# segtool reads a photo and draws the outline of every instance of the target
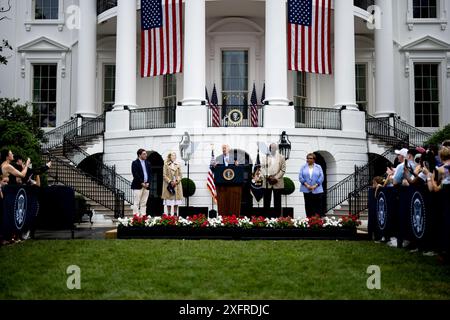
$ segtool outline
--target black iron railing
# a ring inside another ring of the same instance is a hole
[[[122,199],[131,204],[133,203],[133,196],[131,188],[131,182],[120,175],[117,174],[115,166],[109,166],[96,159],[91,159],[91,162],[96,166],[95,175],[90,175],[96,183],[101,185],[111,192],[120,200]],[[64,141],[63,148],[65,157],[77,166],[85,159],[90,156],[90,155],[72,141],[65,139]],[[108,208],[114,207],[114,204],[110,203],[99,203]],[[114,201],[117,201],[116,197]]]
[[[366,201],[368,188],[372,185],[372,180],[375,176],[376,172],[374,168],[377,162],[381,158],[391,159],[396,158],[392,156],[394,153],[393,149],[389,149],[380,156],[371,160],[366,164],[359,167],[355,165],[355,172],[328,189],[327,192],[327,212],[337,207],[346,201],[348,201],[350,208],[350,213],[358,214],[368,208],[368,202]]]
[[[252,106],[242,105],[219,105],[215,107],[211,106],[207,106],[208,118],[208,127],[263,127],[264,119],[264,109],[261,105],[256,106],[256,113]]]
[[[69,163],[49,153],[42,155],[46,162],[52,161],[52,165],[47,174],[54,179],[54,183],[58,184],[59,183],[71,187],[78,193],[92,200],[113,211],[116,218],[124,216],[124,206],[125,194],[119,190],[110,188],[111,186],[93,183],[94,182],[98,182],[99,177],[93,176],[81,170]]]
[[[101,136],[104,134],[105,128],[105,115],[103,114],[98,117],[87,121],[80,126],[73,129],[64,134],[63,140],[70,140],[74,141],[78,145],[85,143],[89,141],[94,137]]]
[[[169,107],[159,107],[151,108],[135,109],[130,111],[130,130],[152,129],[161,128],[175,128],[176,120],[176,106],[171,106]]]
[[[409,142],[411,146],[417,147],[419,146],[423,146],[426,141],[431,137],[431,134],[425,132],[409,124],[403,120],[402,120],[398,117],[393,117],[393,126],[398,130],[407,134],[408,134],[409,138]]]
[[[296,128],[305,128],[326,129],[341,130],[341,113],[339,109],[325,108],[307,107],[295,106],[295,116]]]
[[[402,131],[390,124],[390,118],[376,118],[370,115],[366,114],[366,133],[396,148],[409,147],[409,137],[408,133]]]
[[[77,128],[78,124],[78,120],[79,119],[75,118],[59,127],[44,134],[45,143],[42,143],[41,148],[43,150],[49,150],[58,146],[62,145],[63,141],[64,135],[73,130]]]
[[[97,15],[98,15],[112,8],[117,6],[117,0],[97,0]]]

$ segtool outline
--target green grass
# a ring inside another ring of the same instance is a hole
[[[212,241],[144,240],[83,240],[61,241],[28,241],[24,243],[0,248],[0,299],[277,299],[450,299],[450,267],[438,265],[435,257],[429,257],[371,242],[324,241]],[[78,265],[81,269],[81,290],[68,290],[66,286],[66,268],[70,265]],[[381,290],[367,290],[366,283],[369,276],[366,272],[368,265],[378,265],[381,269]]]

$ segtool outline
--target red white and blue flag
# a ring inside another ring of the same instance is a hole
[[[288,38],[287,36],[288,66],[289,70],[323,74],[332,74],[331,51],[330,37],[331,31],[331,0],[288,0]]]
[[[217,204],[217,190],[215,184],[214,174],[212,170],[212,169],[215,164],[215,161],[214,152],[212,149],[211,156],[211,161],[208,173],[207,180],[207,187],[210,192],[212,197],[215,203],[216,202]]]
[[[250,101],[251,103],[251,126],[254,127],[258,127],[259,118],[258,117],[258,103],[256,93],[255,83],[253,86],[253,88]]]
[[[178,73],[182,72],[183,63],[182,58],[182,16],[182,0],[141,0],[141,77],[149,77],[161,75]]]
[[[218,99],[217,92],[215,84],[214,85],[211,100],[209,99],[208,92],[206,88],[206,98],[208,105],[211,110],[212,118],[212,126],[215,127],[220,127],[221,120],[220,111],[220,107],[218,104]]]

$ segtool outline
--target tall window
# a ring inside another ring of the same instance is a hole
[[[367,103],[368,105],[367,98],[367,65],[365,64],[356,64],[356,73],[355,71],[356,77],[356,102],[360,109],[361,110],[367,111]]]
[[[163,80],[163,105],[166,107],[171,107],[176,106],[177,102],[176,91],[176,78],[175,74],[171,74],[169,75],[164,75]]]
[[[34,112],[39,113],[39,122],[41,127],[56,127],[56,111],[57,105],[56,101],[57,89],[57,64],[37,64],[33,66],[33,100]]]
[[[171,74],[169,75],[163,75],[163,104],[167,109],[165,112],[164,119],[165,123],[170,123],[175,122],[175,108],[177,104],[176,87],[176,74]]]
[[[414,63],[414,70],[415,94],[415,127],[439,127],[439,86],[438,82],[439,66],[438,64],[422,63]]]
[[[306,107],[307,99],[307,91],[306,72],[296,72],[294,76],[295,81],[294,92],[294,104],[297,108],[296,109],[296,115],[295,113],[296,122],[301,123],[305,123],[305,109],[302,107]]]
[[[34,0],[34,16],[36,20],[57,20],[59,17],[59,0]]]
[[[295,75],[295,79],[294,98],[294,102],[295,106],[299,106],[304,107],[306,106],[307,96],[306,73],[304,72],[296,72]]]
[[[103,110],[107,111],[111,110],[115,102],[115,82],[116,66],[114,65],[105,65],[104,68],[104,73],[103,96]]]
[[[437,18],[437,0],[413,0],[413,18],[418,19],[424,19]]]
[[[222,104],[230,106],[243,105],[247,105],[248,97],[248,51],[244,50],[224,50],[222,53]]]

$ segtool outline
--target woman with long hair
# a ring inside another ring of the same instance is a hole
[[[182,177],[181,168],[180,164],[176,160],[176,152],[170,152],[164,162],[163,171],[163,180],[162,199],[164,200],[163,204],[167,207],[167,211],[168,215],[171,215],[171,207],[174,206],[173,214],[178,216],[178,206],[182,204],[183,194],[182,186],[181,181]]]

